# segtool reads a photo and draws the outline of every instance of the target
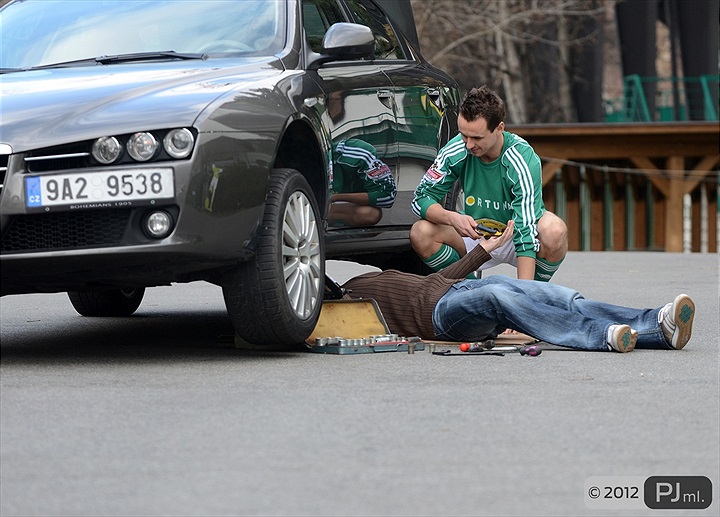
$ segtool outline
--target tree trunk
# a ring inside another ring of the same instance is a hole
[[[505,93],[504,98],[507,110],[507,117],[510,122],[521,122],[527,120],[527,113],[526,96],[524,90],[522,78],[518,73],[522,68],[515,43],[501,29],[506,26],[507,14],[507,5],[506,1],[500,1],[498,7],[499,21],[495,30],[496,50],[498,61],[501,65],[503,88]]]
[[[559,106],[562,120],[556,122],[572,122],[575,118],[574,114],[575,110],[571,93],[572,78],[569,72],[571,69],[569,45],[569,40],[567,28],[567,17],[559,17],[558,24],[558,38],[560,59],[556,69],[559,76],[558,87]]]

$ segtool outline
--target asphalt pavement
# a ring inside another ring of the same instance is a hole
[[[79,317],[63,294],[10,296],[0,300],[0,515],[86,516],[109,515],[258,515],[408,516],[717,515],[720,480],[720,428],[718,255],[635,252],[571,252],[553,281],[576,288],[588,297],[630,306],[657,307],[686,291],[698,306],[692,340],[683,351],[634,351],[628,354],[548,350],[539,356],[441,357],[425,352],[352,355],[248,351],[235,349],[219,287],[201,283],[150,289],[135,317],[115,319]],[[675,498],[675,486],[684,488],[671,510],[650,509],[643,499],[645,483],[653,480],[665,502]],[[339,282],[366,269],[353,264],[331,262],[328,269]],[[514,275],[514,270],[502,266],[492,273]]]

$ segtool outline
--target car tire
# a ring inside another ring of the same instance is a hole
[[[145,292],[145,288],[127,288],[125,289],[118,289],[98,291],[72,291],[67,293],[71,303],[77,312],[82,316],[95,317],[120,317],[129,316],[133,314],[141,304]]]
[[[443,207],[448,210],[457,211],[459,212],[464,211],[464,191],[461,183],[458,179],[453,185],[453,186],[446,196],[443,201]]]
[[[312,333],[320,314],[325,280],[324,240],[318,203],[306,179],[294,169],[275,169],[271,175],[263,220],[257,231],[256,252],[252,260],[240,264],[222,280],[222,288],[227,310],[239,338],[244,343],[261,347],[290,346],[300,344]]]

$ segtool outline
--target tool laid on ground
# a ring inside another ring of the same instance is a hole
[[[432,355],[438,355],[447,356],[451,355],[456,356],[487,355],[503,356],[507,353],[517,353],[533,357],[540,355],[543,351],[539,346],[531,344],[529,345],[507,345],[496,346],[494,339],[489,339],[484,341],[471,343],[462,343],[458,346],[459,352],[454,352],[450,350],[434,351]]]
[[[473,356],[481,356],[479,355],[488,356],[503,356],[506,354],[503,352],[496,352],[491,350],[487,350],[482,352],[453,352],[452,350],[446,349],[447,350],[434,351],[431,355],[442,356],[466,356],[464,357]]]
[[[350,339],[337,337],[317,338],[314,345],[310,346],[310,351],[315,353],[338,354],[359,354],[385,352],[405,352],[412,354],[416,351],[421,351],[425,349],[424,343],[417,337],[401,337],[395,334],[387,334],[383,335],[375,335],[368,338]]]
[[[542,351],[538,346],[529,346],[520,348],[516,347],[499,347],[496,349],[484,349],[481,351],[455,352],[449,350],[442,350],[433,352],[433,355],[446,356],[471,356],[486,355],[503,356],[507,353],[518,353],[521,355],[527,355],[533,357],[540,355]]]
[[[522,355],[536,356],[542,353],[541,347],[532,344],[519,346],[515,345],[503,346],[495,346],[495,339],[488,339],[488,340],[471,344],[469,343],[462,343],[459,347],[460,351],[473,353],[478,352],[484,352],[492,350],[494,352],[516,352]]]

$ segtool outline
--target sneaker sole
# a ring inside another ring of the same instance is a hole
[[[674,303],[674,307],[673,320],[676,326],[672,339],[672,346],[676,349],[680,350],[687,344],[691,337],[693,323],[695,311],[695,306],[693,300],[687,295],[683,294],[678,296],[679,299],[678,303]]]
[[[638,337],[638,333],[632,329],[628,326],[624,326],[626,327],[618,338],[615,346],[615,350],[621,353],[627,353],[633,351],[635,347]]]

